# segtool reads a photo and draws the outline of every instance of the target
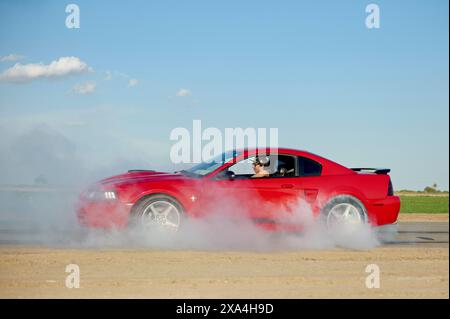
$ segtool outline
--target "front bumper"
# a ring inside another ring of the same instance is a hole
[[[77,217],[80,224],[90,228],[117,228],[121,229],[127,226],[131,210],[131,204],[123,203],[117,200],[109,201],[91,201],[84,199],[79,201],[77,208]]]

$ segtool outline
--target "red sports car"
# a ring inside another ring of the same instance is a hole
[[[102,228],[125,228],[132,222],[147,225],[157,224],[178,229],[187,218],[200,218],[212,212],[230,214],[230,218],[244,217],[270,230],[289,229],[291,221],[290,217],[300,201],[307,203],[313,215],[321,218],[327,223],[369,223],[375,226],[396,223],[400,208],[400,200],[394,193],[388,169],[348,168],[312,153],[291,149],[277,148],[279,149],[255,149],[235,150],[224,153],[208,162],[198,164],[187,170],[171,173],[158,172],[149,170],[131,170],[126,173],[105,179],[95,184],[80,195],[77,211],[79,222],[89,227]]]

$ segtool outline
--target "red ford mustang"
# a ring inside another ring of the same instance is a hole
[[[299,202],[306,203],[313,215],[321,218],[329,225],[333,223],[369,223],[375,226],[396,223],[400,208],[400,200],[394,193],[388,169],[348,168],[322,157],[305,151],[277,148],[279,149],[249,149],[226,152],[208,162],[199,164],[189,169],[173,173],[166,173],[147,170],[131,170],[126,173],[105,179],[95,184],[81,194],[77,209],[78,220],[85,226],[99,228],[123,228],[133,223],[139,223],[145,225],[160,225],[175,229],[179,228],[187,218],[200,218],[212,212],[227,214],[232,218],[244,217],[270,230],[289,229],[293,213],[299,206]],[[259,169],[264,174],[255,174],[257,165]]]

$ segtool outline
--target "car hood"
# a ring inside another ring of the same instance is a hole
[[[187,176],[180,173],[175,173],[161,172],[150,170],[131,170],[126,173],[117,175],[116,175],[102,180],[98,183],[104,186],[107,185],[112,185],[128,183],[145,182],[159,182],[171,180],[183,180],[192,179],[192,177]]]

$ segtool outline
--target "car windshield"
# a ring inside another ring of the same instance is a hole
[[[228,162],[232,159],[237,157],[242,153],[234,150],[232,151],[225,152],[217,156],[212,158],[209,160],[196,165],[189,169],[181,171],[181,173],[193,175],[197,175],[204,176],[212,172],[224,164]]]

